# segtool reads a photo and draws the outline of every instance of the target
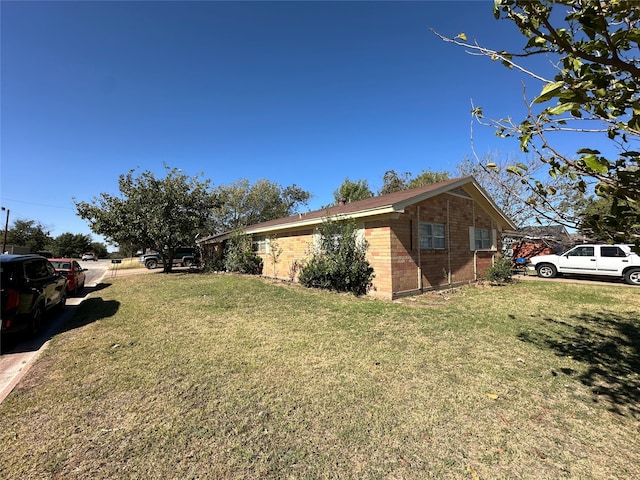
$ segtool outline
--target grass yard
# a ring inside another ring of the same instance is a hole
[[[177,273],[117,278],[81,305],[68,328],[60,333],[12,394],[0,406],[0,478],[173,479],[293,479],[352,478],[356,479],[637,478],[640,461],[640,294],[639,288],[529,281],[507,287],[470,287],[442,294],[430,294],[394,303],[317,291],[239,276]]]

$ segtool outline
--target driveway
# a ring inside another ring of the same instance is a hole
[[[535,272],[527,274],[514,274],[513,279],[548,281],[551,282],[572,283],[598,285],[619,286],[633,288],[639,288],[636,286],[630,285],[624,282],[622,278],[614,277],[593,277],[565,274],[552,278],[544,279],[537,276]]]

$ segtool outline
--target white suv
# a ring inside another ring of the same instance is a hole
[[[563,273],[599,276],[610,276],[623,278],[628,284],[640,286],[640,256],[632,251],[630,245],[579,245],[560,255],[545,255],[533,257],[530,261],[540,277],[551,278]]]

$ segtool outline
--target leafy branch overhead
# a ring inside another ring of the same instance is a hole
[[[564,177],[572,181],[577,189],[585,193],[591,183],[595,184],[595,193],[612,207],[607,211],[584,219],[582,227],[587,228],[602,238],[613,240],[640,239],[640,54],[640,12],[636,2],[624,1],[603,2],[566,0],[550,1],[496,0],[494,8],[494,18],[513,22],[527,41],[520,53],[489,49],[468,41],[465,33],[449,39],[437,33],[441,39],[463,47],[471,54],[486,56],[512,69],[517,69],[542,84],[534,100],[525,100],[528,111],[526,118],[518,123],[510,119],[488,120],[480,107],[473,108],[473,115],[480,124],[494,126],[499,137],[517,137],[523,152],[532,152],[547,166],[549,176],[553,179]],[[543,179],[535,177],[526,169],[515,166],[510,171],[529,184],[542,200],[556,194]],[[548,79],[526,67],[527,57],[543,55],[556,67],[553,78]],[[561,151],[557,146],[558,135],[579,134],[582,147],[573,153]]]

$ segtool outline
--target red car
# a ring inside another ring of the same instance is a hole
[[[49,260],[56,272],[66,277],[67,281],[67,290],[70,295],[75,295],[84,288],[86,276],[85,272],[87,269],[81,267],[77,261],[69,258],[51,258]]]

